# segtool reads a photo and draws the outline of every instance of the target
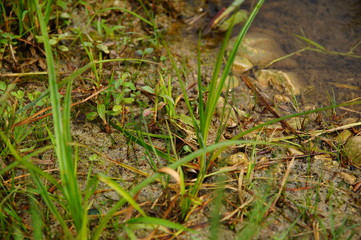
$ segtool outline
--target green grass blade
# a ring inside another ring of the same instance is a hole
[[[128,192],[124,190],[121,186],[109,178],[102,174],[101,174],[99,175],[98,176],[99,180],[105,183],[115,190],[119,195],[120,195],[143,216],[145,217],[147,216],[146,214],[136,202]]]
[[[203,127],[203,134],[206,140],[209,130],[209,129],[214,112],[223,87],[226,80],[229,74],[239,47],[242,41],[259,10],[263,4],[264,0],[259,0],[249,17],[243,26],[242,29],[237,37],[234,45],[231,51],[224,70],[223,71],[221,79],[218,83],[217,79],[219,74],[222,59],[229,36],[226,36],[225,42],[223,44],[218,57],[211,84],[210,86],[209,95],[212,96],[208,101],[205,113],[206,115],[206,119]]]
[[[49,86],[54,126],[55,138],[55,150],[59,164],[60,170],[60,174],[62,182],[64,195],[75,226],[78,231],[82,228],[82,222],[83,210],[81,202],[81,196],[77,181],[71,154],[71,147],[67,145],[68,136],[70,131],[69,129],[64,129],[63,121],[66,120],[65,126],[69,126],[70,119],[63,119],[61,114],[60,99],[58,93],[58,88],[56,79],[55,64],[51,47],[49,42],[49,38],[46,25],[40,7],[39,0],[34,0],[37,7],[37,14],[44,42],[44,47],[46,54],[46,59],[48,70]]]
[[[326,48],[323,46],[313,41],[312,40],[300,35],[294,34],[292,34],[296,37],[310,44],[311,45],[312,45],[321,50],[326,51]]]

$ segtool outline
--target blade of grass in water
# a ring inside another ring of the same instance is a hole
[[[231,71],[232,66],[239,47],[242,41],[259,10],[263,4],[264,0],[259,0],[257,4],[251,13],[249,17],[243,26],[241,31],[237,37],[234,45],[231,51],[224,70],[223,71],[220,81],[217,80],[219,75],[223,55],[226,47],[226,43],[223,44],[218,57],[215,69],[213,73],[209,92],[209,96],[212,96],[207,101],[205,112],[206,118],[202,126],[202,133],[204,138],[207,139],[208,134],[211,123],[215,110],[216,106],[226,79]]]

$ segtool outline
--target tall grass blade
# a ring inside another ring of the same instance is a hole
[[[216,106],[226,79],[231,71],[232,66],[239,47],[242,41],[259,10],[263,4],[264,0],[259,0],[249,17],[245,23],[242,28],[236,39],[235,43],[231,51],[224,70],[223,71],[221,78],[219,82],[217,80],[219,76],[220,69],[222,58],[223,57],[227,42],[230,36],[227,35],[224,43],[223,44],[218,57],[215,69],[214,70],[209,92],[209,98],[207,102],[206,111],[205,109],[206,119],[202,126],[202,133],[204,138],[207,139],[208,134],[211,121],[215,111]]]
[[[61,112],[60,101],[56,79],[55,64],[49,40],[46,23],[41,11],[39,0],[35,0],[36,9],[41,31],[44,41],[44,47],[46,54],[46,59],[48,70],[50,97],[52,108],[55,137],[55,150],[59,164],[60,170],[60,175],[62,182],[64,196],[75,226],[78,231],[82,228],[83,210],[81,202],[81,195],[76,176],[74,166],[72,159],[72,151],[71,146],[67,145],[70,137],[70,128],[69,130],[70,123],[69,114],[65,112],[64,116],[68,119],[63,118]],[[66,100],[66,105],[70,104],[69,97]],[[70,109],[70,107],[65,106],[66,109]]]

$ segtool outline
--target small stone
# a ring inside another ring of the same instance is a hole
[[[297,149],[293,148],[288,148],[287,150],[290,155],[293,156],[299,155],[303,155],[305,154]]]
[[[342,172],[339,173],[343,181],[347,183],[347,184],[354,185],[356,182],[356,177],[353,175],[348,173]]]
[[[361,136],[353,136],[348,139],[344,147],[344,150],[345,154],[350,162],[354,165],[360,167],[361,167]]]
[[[247,155],[246,154],[242,152],[238,152],[238,153],[233,154],[225,160],[228,165],[234,166],[235,165],[247,164],[249,163],[249,159]]]
[[[239,56],[236,56],[234,61],[232,69],[234,73],[239,74],[243,73],[253,68],[253,65],[247,58]]]
[[[104,196],[109,199],[111,199],[115,201],[119,201],[121,197],[120,196],[117,192],[113,191],[107,191],[109,192],[104,192]]]
[[[333,160],[332,156],[329,154],[319,154],[314,156],[314,160],[322,161],[323,166],[327,169],[330,170],[335,170],[339,167],[339,163],[338,162]]]

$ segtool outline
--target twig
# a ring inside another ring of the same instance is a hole
[[[241,77],[250,90],[254,91],[254,92],[260,101],[272,115],[276,118],[280,118],[280,116],[270,105],[249,79],[248,77],[243,74],[241,74]],[[293,128],[284,120],[280,120],[280,122],[284,128],[286,128],[294,134],[297,135],[297,131]]]
[[[283,178],[281,185],[274,201],[269,208],[265,215],[266,216],[272,211],[273,211],[274,208],[281,195],[282,192],[287,181],[287,179],[292,168],[294,163],[295,157],[293,157],[289,163],[287,167],[287,169]]]

